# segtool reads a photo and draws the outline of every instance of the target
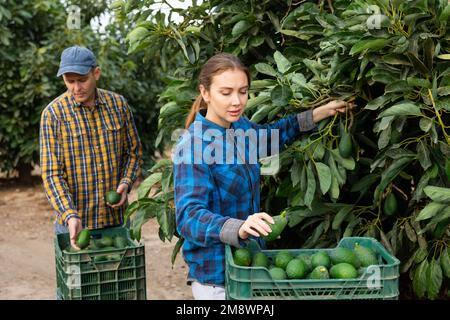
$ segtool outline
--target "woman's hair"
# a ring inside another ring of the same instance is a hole
[[[205,89],[209,91],[212,81],[213,76],[217,75],[225,71],[230,70],[240,70],[244,72],[247,76],[249,87],[251,82],[250,72],[248,68],[239,60],[239,58],[233,55],[225,53],[219,53],[210,58],[203,66],[200,72],[199,79],[199,85],[203,85]],[[207,105],[203,99],[201,94],[199,94],[194,102],[188,115],[186,121],[185,126],[186,130],[194,120],[197,113],[202,109],[207,109]]]

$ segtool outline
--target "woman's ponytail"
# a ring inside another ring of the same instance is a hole
[[[201,109],[207,109],[207,104],[205,103],[201,94],[199,94],[194,102],[188,115],[185,124],[185,128],[188,129],[190,125],[194,122],[196,115]]]

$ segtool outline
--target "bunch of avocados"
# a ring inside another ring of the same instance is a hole
[[[379,265],[376,253],[371,249],[355,243],[353,250],[345,247],[338,247],[329,251],[321,250],[313,254],[302,253],[295,258],[289,251],[280,251],[273,257],[269,257],[263,252],[258,252],[252,255],[251,251],[246,248],[241,248],[234,250],[233,257],[235,265],[247,267],[263,267],[268,269],[273,280],[298,279],[355,279],[361,276],[366,268],[371,265]]]
[[[76,251],[70,244],[64,251],[71,253],[84,253],[95,252],[108,251],[126,248],[129,244],[127,238],[123,236],[118,235],[114,236],[103,235],[100,239],[91,239],[90,231],[88,229],[84,229],[78,234],[76,242],[77,246],[82,250]],[[92,259],[96,262],[109,261],[116,261],[121,259],[121,255],[117,254],[110,254],[108,255],[97,255]]]

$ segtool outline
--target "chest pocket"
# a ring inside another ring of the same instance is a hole
[[[115,119],[108,122],[102,123],[102,138],[105,144],[111,148],[110,152],[119,153],[122,148],[123,132],[124,128],[118,119]]]
[[[86,128],[72,121],[64,121],[61,130],[61,135],[63,144],[63,148],[65,152],[66,156],[78,158],[86,155],[86,148],[89,141],[89,133]]]

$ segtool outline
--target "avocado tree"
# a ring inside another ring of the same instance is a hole
[[[161,43],[161,61],[171,58],[172,77],[159,99],[165,103],[161,109],[159,119],[159,136],[169,136],[175,128],[181,128],[196,92],[195,78],[203,62],[215,52],[224,51],[239,55],[252,70],[253,78],[246,114],[254,122],[267,122],[338,99],[354,100],[358,106],[354,111],[322,121],[312,134],[301,138],[280,155],[280,170],[276,175],[263,177],[261,186],[263,209],[274,215],[287,208],[290,229],[272,246],[316,248],[333,246],[340,238],[347,236],[368,236],[378,238],[387,249],[401,260],[402,284],[412,289],[417,297],[433,299],[440,297],[449,290],[450,268],[450,138],[449,133],[450,115],[450,48],[449,27],[450,5],[444,0],[391,1],[387,0],[359,1],[332,1],[332,7],[326,1],[207,1],[184,10],[173,10],[184,18],[179,24],[165,19],[160,13],[142,18],[145,8],[136,4],[127,13],[125,1],[116,1],[116,9],[137,25],[127,36],[130,50],[153,54],[150,44]],[[140,186],[138,200],[129,207],[128,216],[133,218],[134,233],[138,238],[141,224],[156,216],[160,224],[160,236],[162,240],[178,236],[175,230],[171,165],[168,159],[153,167],[150,177]],[[174,250],[174,258],[182,242],[180,238]]]

